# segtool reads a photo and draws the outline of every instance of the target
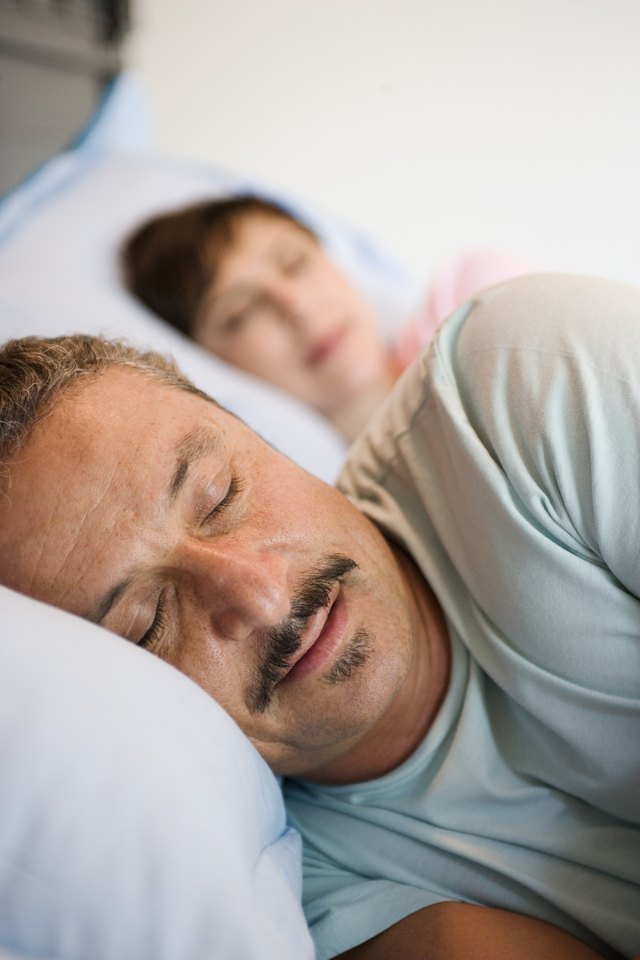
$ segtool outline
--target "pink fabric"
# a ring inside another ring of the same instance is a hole
[[[425,302],[401,331],[392,349],[395,360],[401,370],[408,366],[424,345],[431,340],[440,324],[458,307],[480,290],[516,276],[532,272],[538,269],[530,262],[519,256],[496,251],[477,251],[465,254],[452,261],[438,273],[428,287]]]

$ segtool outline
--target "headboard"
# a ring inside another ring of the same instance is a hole
[[[120,45],[129,23],[129,0],[0,0],[0,194],[5,193],[46,160],[70,142],[89,119],[106,88],[121,69]]]

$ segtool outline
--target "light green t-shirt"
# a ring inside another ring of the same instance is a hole
[[[304,836],[304,907],[322,960],[363,942],[419,908],[441,901],[459,900],[517,911],[547,920],[585,940],[606,957],[632,956],[640,947],[640,290],[579,277],[540,275],[497,286],[452,315],[429,350],[413,365],[352,451],[339,485],[365,513],[413,556],[436,593],[448,622],[452,651],[452,676],[445,702],[421,747],[401,766],[378,780],[339,788],[287,782],[285,792],[290,819]]]

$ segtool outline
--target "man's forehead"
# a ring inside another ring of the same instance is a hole
[[[131,459],[131,470],[137,466],[146,473],[159,467],[199,458],[215,450],[220,436],[225,435],[228,429],[224,410],[203,396],[134,368],[116,366],[105,370],[99,377],[82,383],[53,408],[52,418],[63,432],[78,444],[86,447],[88,456],[104,456],[106,463],[112,454],[117,461],[123,455]],[[153,461],[137,461],[133,455],[137,449],[144,449],[153,455]],[[40,425],[40,439],[46,443],[48,433],[55,442],[50,423]]]
[[[53,403],[50,414],[55,419],[61,420],[78,437],[88,430],[88,438],[95,437],[99,440],[107,431],[115,442],[118,428],[133,437],[159,441],[165,437],[170,438],[172,421],[191,419],[193,425],[203,418],[225,422],[235,419],[213,400],[202,393],[169,379],[164,379],[162,374],[124,365],[116,365],[106,368],[96,376],[76,381]],[[44,429],[36,432],[48,433],[45,416],[43,423]]]
[[[44,598],[42,582],[61,577],[65,553],[67,569],[82,558],[82,550],[92,549],[92,562],[99,565],[102,552],[107,552],[110,528],[121,521],[123,512],[132,517],[149,513],[149,506],[179,487],[190,461],[215,450],[219,436],[209,416],[198,416],[199,409],[220,416],[220,409],[195,395],[131,370],[114,368],[97,378],[84,381],[62,395],[36,427],[11,468],[9,488],[0,505],[0,549],[6,562],[0,561],[0,581]]]
[[[159,392],[178,397],[206,401],[196,393],[190,391],[161,370],[140,368],[127,364],[114,364],[105,367],[96,374],[76,380],[69,391],[62,394],[60,403],[70,400],[76,404],[91,406],[98,400],[108,408],[117,408],[124,402],[130,402],[130,397],[135,397],[136,401],[141,407],[153,405]]]

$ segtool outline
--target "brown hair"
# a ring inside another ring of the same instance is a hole
[[[87,335],[77,334],[55,338],[27,337],[10,341],[0,348],[0,481],[5,482],[8,476],[10,464],[27,441],[34,427],[47,413],[62,391],[82,379],[94,378],[110,366],[130,367],[153,379],[197,395],[211,402],[211,398],[192,384],[179,370],[174,360],[155,352],[141,351],[125,343]]]
[[[215,278],[218,262],[232,248],[239,223],[249,216],[269,216],[288,220],[317,241],[317,237],[311,228],[278,204],[252,195],[241,195],[235,197],[202,202],[149,220],[128,237],[120,251],[125,284],[147,307],[182,332],[191,336],[197,311],[204,295]]]

